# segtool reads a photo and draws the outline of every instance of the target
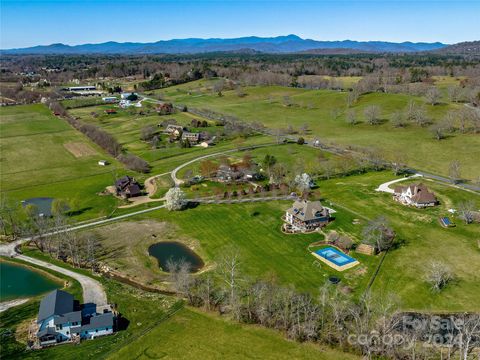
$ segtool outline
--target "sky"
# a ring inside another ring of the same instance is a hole
[[[145,1],[141,0],[66,0],[44,1],[0,0],[0,48],[4,49],[61,43],[72,45],[110,41],[127,42],[146,42],[193,37],[206,38],[227,38],[247,36],[275,36],[292,34],[317,40],[331,40],[386,41],[441,42],[450,44],[465,41],[480,40],[480,0],[458,1],[440,1],[430,0],[404,1],[386,0],[382,1],[364,0],[337,1],[315,0],[266,1],[208,0]]]

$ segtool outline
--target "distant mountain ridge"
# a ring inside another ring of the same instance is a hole
[[[287,53],[306,52],[321,49],[349,49],[349,51],[368,52],[415,52],[437,50],[448,46],[439,42],[431,43],[420,43],[404,42],[400,43],[377,41],[370,41],[366,42],[349,40],[339,41],[320,41],[309,39],[303,39],[295,35],[262,38],[254,36],[228,39],[216,38],[205,39],[195,38],[164,40],[152,43],[145,43],[127,42],[121,43],[112,41],[98,44],[85,44],[72,46],[63,44],[42,45],[33,47],[1,50],[3,54],[188,54],[218,52],[232,52],[249,50],[254,52],[271,53]]]
[[[472,41],[470,42],[463,42],[456,44],[447,46],[443,48],[435,50],[436,53],[447,54],[469,55],[473,55],[477,56],[480,55],[480,41]]]

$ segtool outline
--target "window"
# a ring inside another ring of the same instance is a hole
[[[96,329],[95,332],[98,333],[98,329]]]

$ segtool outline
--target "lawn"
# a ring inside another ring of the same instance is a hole
[[[115,206],[115,200],[110,197],[101,197],[96,194],[112,183],[112,168],[122,166],[118,163],[80,133],[72,128],[63,120],[53,116],[48,108],[41,104],[0,108],[1,157],[2,155],[0,180],[2,193],[6,195],[9,200],[16,202],[32,197],[48,197],[61,198],[76,204],[76,210],[80,210],[81,214],[77,218],[93,217],[109,213]],[[97,163],[99,159],[108,159],[112,164],[110,168],[99,167]]]
[[[192,108],[205,108],[226,114],[235,115],[244,120],[251,121],[259,121],[269,128],[286,128],[290,125],[297,129],[307,123],[311,131],[307,137],[317,136],[323,141],[339,144],[346,147],[351,146],[372,147],[381,150],[386,158],[393,160],[400,154],[409,165],[424,170],[448,176],[448,166],[451,161],[457,160],[461,163],[463,176],[472,180],[480,173],[480,168],[474,159],[480,155],[480,138],[473,134],[455,134],[441,141],[435,140],[428,129],[413,125],[402,128],[393,128],[389,121],[396,110],[404,110],[410,100],[420,104],[425,102],[423,98],[402,94],[372,93],[361,96],[359,101],[352,107],[361,123],[353,126],[345,122],[347,92],[327,90],[310,90],[272,86],[245,87],[246,96],[240,97],[233,91],[224,91],[220,97],[212,93],[204,82],[186,84],[161,90],[162,96],[178,104],[184,104]],[[435,106],[425,105],[429,117],[434,121],[441,119],[449,110],[461,108],[462,104],[443,103]],[[383,122],[380,126],[369,125],[364,122],[364,109],[370,105],[380,105]],[[289,98],[290,106],[285,105],[285,97]]]
[[[194,309],[185,308],[149,333],[124,347],[107,359],[150,359],[154,358],[171,359],[286,359],[358,359],[356,355],[347,354],[336,350],[307,343],[302,344],[284,339],[282,334],[275,331],[250,325],[242,325],[231,322],[218,316],[204,313]]]
[[[356,212],[372,218],[382,215],[388,218],[396,232],[399,247],[389,252],[373,285],[373,294],[395,293],[401,300],[401,306],[406,310],[439,311],[479,311],[478,295],[480,291],[480,250],[478,244],[480,237],[480,225],[474,224],[466,225],[446,211],[451,208],[457,208],[459,202],[466,200],[476,201],[476,208],[480,207],[480,195],[428,181],[427,186],[434,191],[440,201],[440,206],[428,209],[416,209],[404,206],[393,201],[390,195],[374,191],[378,185],[394,178],[390,173],[384,172],[318,182],[325,197]],[[456,279],[439,293],[432,293],[424,279],[427,266],[433,260],[440,261],[451,267]],[[437,218],[448,215],[456,222],[457,227],[446,229],[440,226]]]
[[[281,217],[286,209],[292,204],[288,201],[278,201],[266,203],[248,204],[201,205],[196,208],[180,212],[169,212],[163,209],[141,217],[176,224],[178,237],[186,239],[195,244],[195,250],[206,262],[214,267],[220,257],[227,251],[235,250],[239,253],[241,261],[241,271],[247,279],[274,278],[284,285],[292,284],[300,291],[309,291],[315,294],[320,286],[324,284],[330,274],[341,276],[343,286],[348,286],[357,295],[362,294],[378,262],[379,257],[370,257],[354,254],[361,262],[360,266],[341,273],[317,262],[308,250],[309,244],[323,240],[323,235],[318,233],[308,234],[286,235],[280,229],[282,222]],[[356,239],[362,225],[353,225],[354,214],[338,209],[337,218],[328,228],[344,231]]]

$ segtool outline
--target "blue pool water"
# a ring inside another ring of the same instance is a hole
[[[315,253],[321,257],[333,263],[338,266],[343,266],[345,265],[356,261],[355,259],[347,255],[336,249],[331,247],[327,247],[316,251]]]

